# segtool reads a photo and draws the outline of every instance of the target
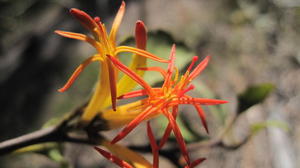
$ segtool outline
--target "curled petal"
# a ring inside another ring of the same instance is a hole
[[[146,49],[147,35],[147,31],[145,26],[143,22],[139,20],[136,23],[135,36],[136,46],[137,48],[145,50]]]
[[[203,125],[207,133],[209,134],[209,132],[206,120],[206,116],[204,112],[201,107],[202,106],[200,106],[196,104],[194,104],[194,106],[196,109]]]
[[[182,97],[183,95],[189,91],[194,89],[195,87],[192,83],[189,87],[179,92],[178,97]]]
[[[73,9],[70,9],[70,13],[78,20],[79,20],[82,25],[91,32],[96,39],[98,39],[100,35],[99,33],[99,29],[98,25],[91,16],[86,13],[85,12],[75,8],[71,8]]]
[[[103,156],[114,163],[122,168],[133,168],[130,164],[120,159],[114,155],[113,155],[110,153],[98,147],[94,147],[94,149],[95,149]]]
[[[127,67],[118,60],[115,58],[111,56],[108,56],[108,57],[117,68],[129,76],[143,87],[145,88],[145,90],[149,93],[147,94],[153,95],[151,88],[151,86],[149,85],[140,77],[134,72]]]
[[[112,144],[108,141],[106,140],[102,140],[101,143],[101,145],[105,146],[110,152],[119,158],[131,164],[133,167],[138,168],[152,168],[152,165],[142,156],[134,151],[133,151],[128,148],[127,147],[116,144]]]
[[[71,32],[56,30],[55,33],[62,36],[69,38],[75,39],[87,42],[91,45],[98,50],[99,53],[103,53],[101,46],[101,44],[90,37],[83,34]]]
[[[167,72],[163,69],[160,67],[141,67],[137,69],[140,69],[138,70],[151,71],[155,71],[161,73],[161,74],[165,79],[167,75]]]
[[[116,98],[119,99],[124,99],[136,97],[143,96],[147,95],[147,91],[145,90],[139,90],[135,91],[129,92],[118,97]],[[161,88],[152,88],[152,91],[156,92],[160,92],[161,90]]]
[[[116,35],[120,25],[125,12],[125,3],[123,0],[122,3],[118,11],[113,23],[109,37],[109,39],[115,43]]]
[[[190,160],[187,150],[185,142],[178,126],[172,114],[167,111],[164,111],[164,115],[166,116],[169,121],[169,123],[170,123],[175,136],[178,143],[183,156],[189,166],[190,163]]]
[[[92,62],[97,61],[102,61],[102,58],[98,55],[94,55],[96,56],[93,56],[84,61],[83,63],[78,66],[71,76],[67,82],[62,88],[58,89],[59,92],[63,92],[67,90],[74,82],[86,66]]]
[[[202,62],[195,67],[195,68],[190,74],[188,78],[189,81],[193,80],[193,79],[199,75],[205,68],[207,66],[210,59],[210,56],[208,56],[202,61],[200,61]]]
[[[124,46],[120,46],[116,48],[115,55],[118,55],[118,53],[125,52],[129,52],[134,53],[141,56],[151,59],[155,61],[156,61],[164,63],[168,63],[170,61],[162,59],[144,50],[132,47]]]

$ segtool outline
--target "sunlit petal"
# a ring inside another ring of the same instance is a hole
[[[115,55],[116,55],[122,52],[129,52],[134,53],[141,56],[154,60],[160,62],[164,63],[168,63],[170,61],[166,60],[165,60],[154,55],[144,50],[135,48],[134,47],[124,46],[120,46],[116,48]]]
[[[125,3],[123,0],[122,3],[114,20],[111,30],[109,37],[110,40],[115,43],[116,35],[120,25],[125,12]]]

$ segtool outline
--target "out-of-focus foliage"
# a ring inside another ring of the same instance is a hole
[[[265,84],[256,85],[248,87],[243,93],[239,94],[238,99],[239,102],[238,113],[242,113],[243,112],[250,107],[256,104],[263,102],[268,95],[273,91],[275,87],[274,85],[269,83],[265,83]]]

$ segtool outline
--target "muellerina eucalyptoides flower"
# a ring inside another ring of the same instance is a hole
[[[108,141],[106,140],[102,140],[101,145],[107,148],[111,153],[102,149],[99,147],[95,147],[96,150],[103,156],[120,167],[123,168],[159,168],[159,148],[154,137],[154,135],[150,125],[150,122],[148,120],[147,125],[147,132],[152,150],[153,158],[153,162],[152,164],[147,161],[144,157],[137,153],[123,146],[117,145],[119,144],[112,144]],[[184,168],[194,168],[205,160],[205,158],[199,158],[191,163],[191,164],[185,166]]]
[[[82,116],[82,120],[87,122],[94,118],[98,113],[108,106],[112,105],[113,110],[116,110],[116,100],[117,94],[121,95],[129,91],[135,87],[136,83],[127,76],[123,76],[117,84],[118,71],[107,58],[107,54],[118,60],[119,53],[125,52],[129,52],[134,54],[132,61],[129,67],[135,72],[140,75],[143,75],[143,71],[136,69],[137,66],[146,66],[146,57],[160,62],[168,62],[146,51],[146,29],[142,21],[138,21],[136,24],[136,36],[135,36],[137,48],[126,46],[117,46],[116,41],[116,35],[125,11],[125,2],[122,3],[114,20],[110,33],[107,33],[105,25],[101,22],[99,17],[93,18],[82,10],[72,8],[70,12],[92,35],[92,37],[83,34],[63,31],[60,30],[54,31],[58,34],[62,36],[87,42],[95,48],[98,53],[86,59],[83,63],[79,65],[67,82],[59,91],[62,92],[66,91],[73,83],[86,66],[92,62],[98,61],[100,64],[100,68],[99,79],[96,85],[96,88]]]
[[[194,85],[190,84],[192,80],[196,78],[205,68],[209,61],[210,57],[208,56],[191,71],[194,64],[198,58],[197,56],[193,57],[192,61],[186,72],[179,79],[178,70],[174,67],[175,55],[175,45],[173,45],[170,56],[170,61],[168,65],[167,71],[159,67],[139,68],[145,70],[151,70],[160,72],[164,77],[164,82],[161,88],[153,88],[149,85],[144,80],[114,57],[110,56],[108,57],[117,68],[129,76],[145,89],[130,92],[118,97],[121,98],[129,98],[147,95],[148,97],[139,101],[139,106],[132,108],[140,110],[142,111],[131,121],[123,129],[112,141],[112,143],[116,143],[123,138],[134,129],[137,125],[143,121],[162,114],[168,119],[169,123],[162,139],[158,147],[161,148],[169,136],[171,131],[173,131],[182,153],[188,165],[190,165],[190,160],[183,137],[176,122],[176,118],[178,111],[178,106],[181,104],[190,104],[194,106],[207,132],[208,132],[205,116],[205,114],[200,105],[213,105],[227,103],[227,101],[221,100],[202,98],[195,98],[188,95],[186,93],[194,88]],[[175,76],[173,73],[175,69],[176,71]]]

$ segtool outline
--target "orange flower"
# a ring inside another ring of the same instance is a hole
[[[107,140],[103,140],[101,144],[103,146],[107,148],[110,152],[104,150],[98,147],[94,148],[104,157],[117,165],[122,168],[134,168],[132,167],[139,168],[159,168],[159,148],[157,144],[156,143],[149,121],[147,123],[147,132],[152,150],[153,156],[153,164],[150,164],[144,157],[133,151],[123,146],[118,145],[109,143]],[[205,160],[205,158],[201,158],[194,161],[190,164],[185,166],[184,168],[193,168],[201,163]]]
[[[190,104],[195,107],[206,130],[208,132],[205,115],[200,105],[213,105],[227,103],[227,101],[221,100],[201,98],[195,98],[187,95],[186,93],[195,87],[189,83],[200,74],[204,70],[207,65],[210,58],[209,56],[204,59],[200,64],[195,67],[193,71],[191,70],[198,57],[194,57],[191,64],[188,68],[185,74],[181,76],[180,80],[178,80],[178,69],[173,78],[173,73],[176,69],[174,65],[175,57],[175,45],[173,45],[170,56],[170,60],[167,71],[159,67],[140,68],[146,70],[152,70],[160,72],[164,77],[164,82],[161,88],[153,88],[149,85],[140,77],[136,73],[132,71],[115,58],[111,56],[107,56],[117,68],[122,71],[133,79],[144,88],[143,90],[133,91],[119,97],[120,98],[128,98],[146,95],[149,96],[145,99],[141,100],[140,99],[141,103],[140,107],[145,109],[131,121],[112,141],[112,143],[116,143],[123,138],[134,129],[137,125],[143,121],[156,116],[162,114],[170,121],[167,127],[164,135],[159,145],[160,149],[166,141],[169,136],[171,131],[173,131],[175,135],[177,142],[179,143],[180,149],[188,165],[190,165],[190,161],[186,147],[186,146],[179,128],[176,122],[176,118],[178,111],[178,105],[183,104]]]
[[[57,30],[56,33],[62,36],[87,42],[95,48],[98,53],[88,58],[81,64],[78,67],[67,82],[59,91],[62,92],[66,91],[73,83],[86,66],[92,62],[98,61],[102,66],[99,67],[101,74],[99,72],[99,79],[95,91],[82,116],[82,121],[89,121],[94,118],[94,116],[108,106],[112,105],[113,110],[116,110],[116,106],[117,88],[120,95],[129,91],[137,85],[132,80],[125,76],[120,80],[117,86],[117,70],[107,58],[107,54],[117,59],[119,54],[123,52],[129,52],[135,54],[132,60],[133,60],[130,66],[131,69],[140,75],[144,75],[142,71],[135,68],[138,66],[145,66],[146,62],[146,57],[160,62],[168,62],[146,51],[146,29],[142,21],[138,21],[136,25],[136,43],[137,48],[126,46],[116,46],[116,35],[125,11],[125,2],[123,1],[114,20],[110,33],[108,34],[104,25],[98,17],[93,18],[82,10],[72,8],[70,12],[92,35],[93,37],[83,34],[63,31]]]
[[[134,168],[132,167],[139,168],[152,168],[152,164],[147,161],[143,156],[127,148],[127,147],[116,144],[112,144],[108,141],[106,140],[102,140],[101,145],[108,149],[111,152],[108,152],[98,147],[95,147],[96,150],[103,156],[114,163],[123,168]]]

